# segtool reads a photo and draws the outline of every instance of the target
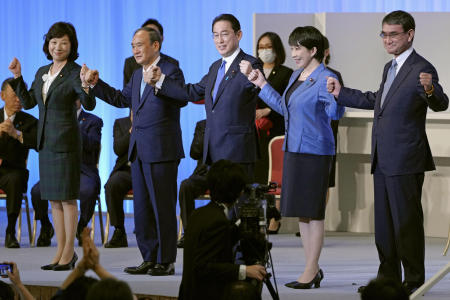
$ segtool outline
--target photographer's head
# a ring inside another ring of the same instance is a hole
[[[212,200],[218,203],[222,203],[228,206],[231,206],[241,194],[247,181],[245,173],[240,165],[227,160],[219,160],[212,165],[207,176],[207,182],[210,194]]]

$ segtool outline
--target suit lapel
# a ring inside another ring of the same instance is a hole
[[[38,76],[36,85],[36,89],[37,93],[34,94],[38,96],[38,103],[42,103],[43,105],[42,90],[44,82],[42,78],[43,75],[48,73],[48,72],[50,68],[51,64],[44,67],[41,72]]]
[[[65,81],[67,76],[72,68],[73,68],[73,63],[71,62],[67,62],[53,82],[51,84],[48,91],[46,99],[46,104],[50,98],[50,94],[55,90],[55,88]]]
[[[139,103],[138,110],[142,107],[147,98],[153,90],[153,87],[148,84],[146,84],[144,90],[141,97],[140,93],[140,89],[143,75],[141,70],[138,75],[139,89],[138,88],[139,94]],[[161,60],[161,58],[157,65],[160,66]]]
[[[243,59],[243,51],[241,50],[232,63],[228,70],[225,74],[219,86],[213,106],[213,107],[220,101],[220,97],[223,92],[225,89],[240,71],[239,66],[240,61]],[[217,77],[217,72],[215,72],[215,73]]]
[[[298,94],[302,93],[309,88],[315,84],[320,73],[325,69],[323,65],[321,63],[308,77],[293,93]],[[301,74],[302,70],[299,70],[298,76],[294,77],[294,79],[288,86],[285,91],[288,91],[290,87],[291,87]],[[290,100],[286,106],[290,106],[291,101]],[[285,101],[283,101],[283,105],[285,105]],[[293,95],[291,95],[292,99]]]
[[[405,79],[408,75],[412,69],[412,64],[414,59],[415,53],[415,51],[413,51],[403,64],[398,73],[395,77],[389,90],[384,101],[383,106],[380,111],[382,112],[384,109],[388,104],[395,93],[396,91],[405,80]],[[387,76],[387,72],[383,84],[383,86]]]

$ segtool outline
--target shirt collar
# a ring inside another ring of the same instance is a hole
[[[8,118],[12,121],[10,122],[14,122],[15,116],[16,118],[16,113],[15,113],[12,115],[8,117],[7,112],[6,114],[6,109],[5,107],[3,108],[4,112],[4,120],[8,119]]]
[[[404,63],[414,50],[412,46],[398,56],[393,59],[395,59],[397,63],[396,73],[397,75],[400,69]]]
[[[150,66],[146,69],[144,69],[144,66],[142,71],[144,72],[147,72],[150,68],[154,66],[159,62],[161,57],[159,55]]]
[[[223,57],[222,60],[224,60],[226,63],[225,68],[225,72],[227,72],[229,67],[230,67],[233,62],[239,53],[240,53],[241,49],[238,47],[233,53],[233,54],[227,57]]]

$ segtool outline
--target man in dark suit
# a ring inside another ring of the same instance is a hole
[[[81,136],[82,146],[80,184],[80,216],[77,228],[77,240],[81,246],[81,232],[88,224],[94,212],[96,201],[100,191],[100,179],[97,165],[100,153],[101,143],[101,132],[103,125],[103,120],[93,114],[85,112],[81,107],[81,102],[76,100],[77,110],[77,114]],[[53,233],[53,228],[48,217],[48,201],[41,200],[40,185],[39,181],[32,187],[31,194],[33,207],[36,212],[36,220],[41,220],[41,230],[37,242],[37,247],[43,247],[50,246]]]
[[[185,106],[188,102],[175,100],[155,94],[154,87],[145,83],[144,78],[151,76],[150,69],[156,65],[167,74],[166,77],[174,81],[176,85],[184,85],[184,79],[182,71],[176,66],[159,55],[161,40],[159,33],[152,28],[142,27],[136,31],[132,41],[133,54],[136,60],[143,67],[134,72],[130,81],[122,91],[116,90],[97,78],[99,73],[95,70],[88,70],[83,78],[86,84],[94,85],[92,92],[99,98],[112,105],[119,107],[131,107],[133,114],[133,119],[128,156],[131,163],[132,183],[134,194],[134,212],[137,243],[144,261],[140,266],[125,268],[125,272],[132,274],[148,274],[153,276],[170,275],[174,274],[174,264],[176,257],[176,237],[177,231],[176,208],[177,175],[179,160],[184,157],[179,119],[180,115],[180,107]]]
[[[110,217],[110,224],[116,228],[110,241],[105,244],[105,248],[111,248],[126,247],[128,246],[126,233],[124,223],[124,217],[123,200],[125,196],[132,188],[132,182],[130,164],[128,157],[128,151],[131,133],[132,120],[132,113],[129,117],[121,118],[115,120],[113,132],[113,139],[114,137],[113,148],[117,158],[116,163],[107,182],[104,187],[107,207]]]
[[[221,159],[227,159],[241,164],[251,180],[253,179],[254,162],[258,159],[257,140],[255,129],[255,116],[257,97],[257,90],[240,71],[239,64],[243,59],[251,62],[253,67],[262,70],[262,65],[260,61],[242,51],[239,47],[239,42],[242,37],[242,33],[239,22],[233,15],[223,14],[216,17],[212,23],[213,39],[217,49],[222,58],[213,63],[208,72],[199,83],[181,86],[166,76],[157,68],[152,69],[152,77],[148,84],[161,84],[161,88],[156,93],[181,101],[196,101],[204,99],[207,118],[204,141],[203,163],[210,164]]]
[[[142,67],[136,61],[135,56],[131,56],[126,58],[124,64],[124,71],[123,86],[124,88],[130,80],[134,71]],[[143,23],[141,27],[147,27],[152,28],[160,34],[161,38],[161,46],[164,39],[163,28],[161,24],[155,19],[150,18]],[[178,67],[180,63],[175,59],[160,52],[160,56],[166,60],[174,64]]]
[[[234,264],[233,249],[238,240],[237,227],[228,220],[228,211],[234,204],[245,187],[246,177],[242,169],[238,164],[225,160],[220,160],[212,165],[208,173],[207,180],[211,195],[211,202],[207,205],[195,210],[190,219],[185,235],[185,244],[183,256],[183,272],[178,299],[188,300],[193,299],[231,299],[227,296],[235,283],[248,277],[256,279],[261,281],[267,273],[262,265],[253,265],[249,266]],[[246,288],[248,293],[256,293],[253,286],[249,284]]]
[[[412,46],[415,32],[415,21],[409,13],[402,11],[394,11],[385,16],[382,22],[381,38],[388,53],[394,55],[394,59],[385,65],[381,84],[378,91],[362,93],[361,91],[342,87],[336,79],[328,79],[327,87],[341,105],[366,109],[374,109],[374,117],[372,135],[372,172],[374,176],[375,222],[375,239],[380,261],[378,277],[389,277],[401,283],[402,277],[401,266],[404,270],[404,287],[411,293],[423,284],[425,278],[424,261],[424,233],[421,200],[422,187],[424,179],[424,172],[435,169],[425,130],[426,115],[428,107],[435,111],[442,111],[447,109],[449,101],[438,81],[438,75],[434,67],[414,50]]]
[[[0,109],[0,187],[7,195],[6,203],[8,222],[5,238],[5,247],[10,248],[21,248],[15,236],[16,221],[19,216],[23,193],[27,191],[27,184],[29,173],[26,167],[29,149],[36,149],[37,125],[37,120],[33,116],[21,111],[22,107],[20,103],[19,99],[10,85],[11,78],[6,80],[2,83],[1,90],[1,98],[5,103],[4,107]]]

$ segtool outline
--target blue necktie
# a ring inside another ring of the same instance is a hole
[[[221,65],[218,71],[214,87],[213,94],[213,103],[215,102],[217,93],[221,82],[225,74],[225,68],[226,62],[227,61],[223,60]]]
[[[146,84],[143,79],[142,77],[142,79],[140,89],[140,97],[142,98],[143,93],[146,86]]]
[[[396,75],[396,71],[397,63],[395,59],[393,59],[391,66],[388,71],[385,83],[384,84],[383,92],[382,94],[380,107],[382,107],[384,103],[386,96],[394,80]]]

